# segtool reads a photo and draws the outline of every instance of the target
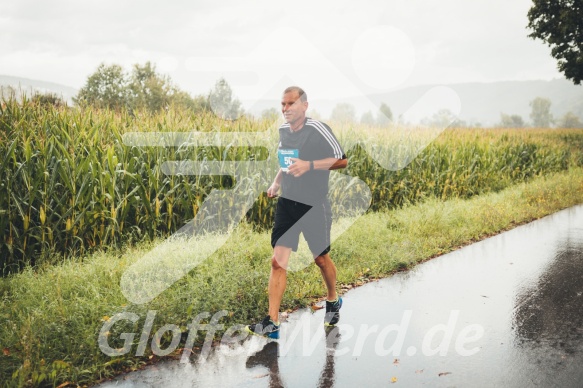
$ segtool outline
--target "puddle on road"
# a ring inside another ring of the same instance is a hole
[[[411,270],[353,290],[344,295],[341,323],[335,330],[325,331],[322,324],[324,312],[303,310],[291,315],[282,328],[282,338],[276,342],[253,336],[235,347],[220,347],[205,358],[186,363],[162,362],[101,385],[105,387],[163,386],[238,387],[314,387],[394,386],[521,387],[580,387],[583,380],[583,206],[578,206],[501,234],[422,264]]]
[[[534,284],[524,286],[516,295],[512,326],[515,344],[523,364],[545,371],[544,375],[537,374],[545,386],[583,386],[583,243],[571,243],[567,242],[559,248],[555,256]]]

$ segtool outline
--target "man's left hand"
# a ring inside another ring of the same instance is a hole
[[[288,168],[287,174],[289,174],[295,177],[299,177],[303,175],[305,173],[310,170],[310,165],[309,161],[305,161],[297,158],[291,158],[292,163]]]

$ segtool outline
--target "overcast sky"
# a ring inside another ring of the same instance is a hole
[[[68,1],[64,0],[0,0],[0,74],[43,80],[80,88],[101,62],[121,64],[128,69],[133,63],[155,62],[159,71],[169,75],[182,88],[194,94],[207,93],[220,76],[224,76],[242,100],[279,98],[282,86],[294,83],[304,87],[312,98],[328,99],[388,91],[412,85],[563,78],[550,54],[550,49],[541,42],[527,38],[527,12],[531,5],[531,0],[408,0],[310,1],[298,0],[282,3],[271,1],[175,1],[171,2],[135,0]]]

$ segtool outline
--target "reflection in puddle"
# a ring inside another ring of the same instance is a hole
[[[263,366],[267,368],[269,372],[269,388],[279,388],[284,386],[280,375],[278,357],[279,359],[279,343],[275,341],[267,343],[262,349],[262,350],[254,354],[247,359],[246,364],[246,368],[253,368],[257,366]]]
[[[555,257],[534,284],[530,284],[517,294],[515,302],[515,311],[513,317],[513,329],[517,346],[522,347],[533,363],[539,364],[552,364],[560,368],[566,358],[583,351],[583,243],[568,242],[560,246]]]
[[[287,386],[283,382],[280,372],[279,365],[279,343],[276,341],[271,341],[266,343],[261,350],[247,358],[246,367],[250,369],[260,366],[267,368],[269,372],[268,374],[269,380],[268,384],[269,388],[279,388]],[[341,340],[341,336],[339,327],[329,327],[325,329],[326,333],[326,359],[319,378],[317,387],[322,388],[327,388],[334,387],[335,379],[335,350],[338,344]]]
[[[335,351],[339,342],[341,341],[341,336],[339,327],[335,327],[331,328],[326,328],[326,360],[320,376],[318,386],[322,388],[334,387],[335,371]]]

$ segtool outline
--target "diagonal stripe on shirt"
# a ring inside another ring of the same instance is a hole
[[[309,119],[307,123],[315,127],[320,133],[328,142],[332,148],[335,156],[338,159],[342,159],[343,155],[341,148],[339,144],[336,140],[331,132],[321,123],[315,120]]]

